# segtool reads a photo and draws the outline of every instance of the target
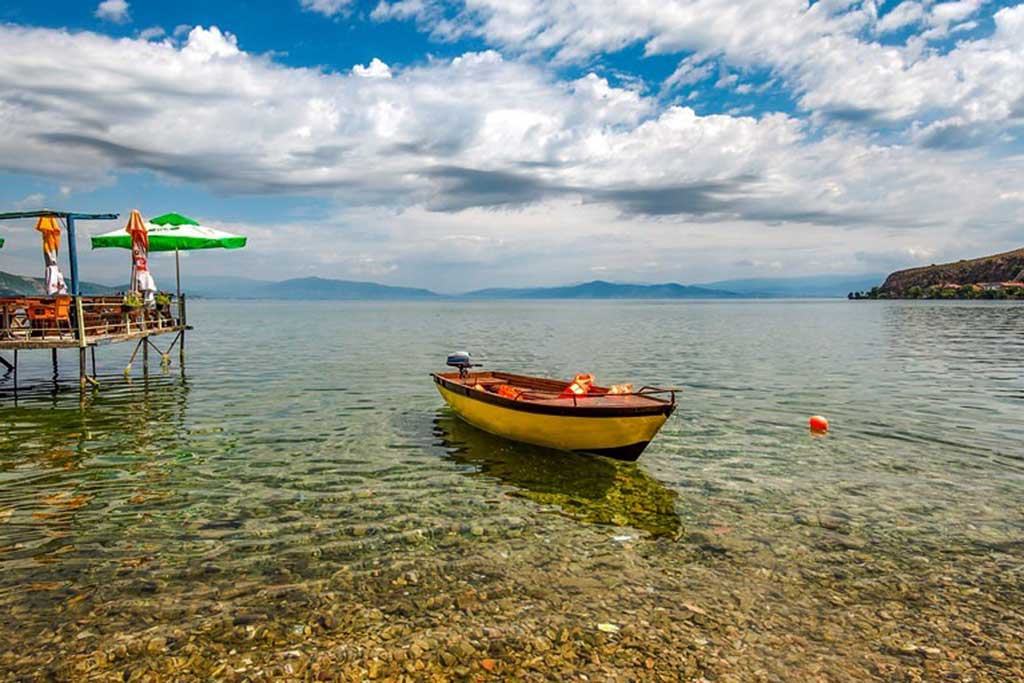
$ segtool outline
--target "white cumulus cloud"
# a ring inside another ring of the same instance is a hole
[[[998,9],[993,15],[995,35],[961,42],[949,52],[928,47],[929,41],[969,27],[985,3],[981,0],[963,0],[935,3],[904,0],[879,17],[874,0],[807,3],[803,0],[667,0],[661,4],[620,0],[582,3],[569,0],[463,0],[453,3],[428,0],[405,0],[393,3],[381,2],[372,16],[379,20],[414,18],[440,41],[475,36],[508,52],[551,57],[557,61],[582,62],[638,43],[647,55],[685,53],[677,69],[662,85],[667,90],[689,86],[713,75],[716,61],[740,69],[767,68],[782,78],[801,108],[825,121],[832,120],[846,124],[896,122],[910,126],[919,120],[959,116],[968,120],[1006,121],[1024,94],[1024,40],[1005,39],[1020,32],[1014,28],[1024,5]],[[903,44],[883,44],[870,37],[917,25],[922,31]],[[717,87],[734,87],[738,81],[720,70]]]
[[[193,27],[184,42],[118,39],[87,33],[0,25],[0,170],[82,187],[139,171],[226,195],[303,195],[326,199],[336,207],[323,222],[300,221],[259,232],[246,255],[279,276],[310,259],[303,236],[331,234],[330,246],[314,259],[321,273],[339,275],[378,272],[395,282],[480,285],[581,280],[595,263],[624,278],[658,254],[644,278],[691,281],[727,274],[738,260],[781,264],[789,273],[863,269],[873,253],[898,254],[927,242],[937,255],[1015,246],[1024,206],[1004,198],[1019,192],[1024,163],[1020,156],[999,155],[971,146],[978,126],[1021,117],[1020,81],[1008,63],[1020,49],[1021,11],[1000,11],[995,35],[923,61],[914,82],[941,83],[954,115],[921,122],[906,136],[881,139],[857,127],[816,128],[813,121],[783,113],[703,115],[691,107],[667,105],[636,87],[614,84],[595,72],[567,80],[541,65],[488,50],[394,69],[379,61],[342,73],[291,67],[245,52],[232,34],[215,27]],[[879,101],[886,110],[915,111],[936,95],[926,88],[904,101]],[[954,62],[962,84],[943,79]],[[826,85],[813,81],[805,98]],[[839,66],[823,64],[821,79]],[[474,235],[480,239],[452,240],[449,235]],[[892,70],[903,70],[897,54]]]
[[[352,73],[358,76],[366,78],[392,78],[391,70],[389,66],[378,58],[373,58],[369,64],[365,66],[356,64],[352,69]]]
[[[129,3],[125,0],[103,0],[97,7],[94,13],[97,18],[116,23],[126,23],[130,20],[129,7]]]

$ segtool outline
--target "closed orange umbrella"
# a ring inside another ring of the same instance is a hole
[[[42,233],[43,245],[44,253],[52,254],[55,261],[60,245],[60,240],[61,228],[56,218],[51,216],[45,216],[38,219],[35,229]]]
[[[59,268],[57,260],[60,243],[61,226],[54,216],[44,216],[37,219],[36,230],[42,233],[45,271],[44,281],[47,295],[64,295],[67,290],[63,276]]]

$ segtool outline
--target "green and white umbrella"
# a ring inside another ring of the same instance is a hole
[[[176,272],[177,292],[179,299],[181,294],[180,281],[180,265],[179,252],[183,250],[196,250],[217,248],[236,249],[246,246],[247,238],[204,226],[190,218],[177,213],[168,213],[150,220],[147,226],[149,248],[149,252],[166,251],[174,251],[176,259]],[[100,248],[113,247],[131,249],[132,245],[131,236],[122,229],[91,237],[92,248]]]
[[[170,213],[150,220],[147,227],[150,252],[165,251],[194,250],[216,248],[234,249],[244,247],[246,243],[246,237],[235,235],[219,230],[202,226],[190,218],[174,213]],[[91,237],[92,248],[114,247],[131,249],[131,236],[122,229]]]

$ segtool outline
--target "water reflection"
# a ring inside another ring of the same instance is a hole
[[[181,452],[189,387],[184,378],[170,377],[133,382],[115,376],[102,378],[103,391],[81,394],[77,387],[61,385],[58,391],[44,385],[28,386],[19,396],[17,407],[8,407],[0,432],[0,512],[5,529],[0,544],[0,559],[9,571],[29,570],[41,563],[59,562],[62,567],[49,578],[66,579],[97,556],[97,546],[108,554],[120,542],[125,518],[144,513],[144,502],[169,497],[166,470],[161,461]]]
[[[602,458],[555,451],[501,439],[469,425],[443,408],[434,420],[434,433],[451,461],[476,467],[470,475],[492,477],[515,488],[514,494],[544,505],[556,506],[563,513],[575,519],[589,523],[633,527],[653,536],[679,537],[683,525],[676,511],[677,493],[649,475],[637,463],[625,463]]]

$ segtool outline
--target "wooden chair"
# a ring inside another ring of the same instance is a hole
[[[28,320],[26,314],[26,300],[21,297],[5,297],[0,302],[0,316],[2,320],[0,324],[0,337],[7,338],[14,338],[27,336],[30,332]]]

